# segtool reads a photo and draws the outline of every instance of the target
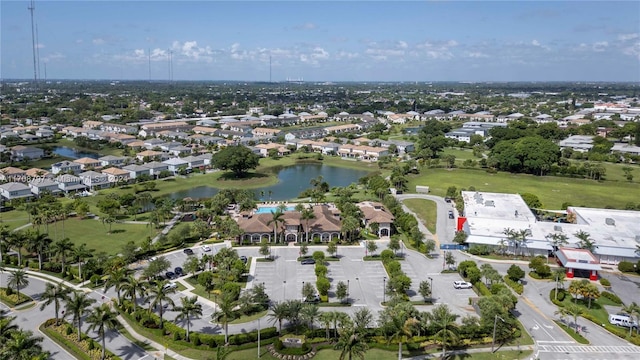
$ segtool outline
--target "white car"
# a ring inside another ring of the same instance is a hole
[[[168,283],[163,286],[164,291],[165,290],[167,290],[177,288],[177,284],[173,282],[170,282]]]
[[[472,284],[468,282],[462,281],[454,281],[454,288],[457,289],[470,289],[472,288]]]
[[[211,251],[211,247],[207,245],[204,245],[201,247],[202,251],[206,252],[210,252]]]

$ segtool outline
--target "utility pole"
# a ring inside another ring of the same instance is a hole
[[[492,340],[492,346],[491,350],[492,354],[494,352],[495,342],[496,330],[498,317],[502,322],[504,322],[506,321],[496,314],[494,320],[494,324]]]

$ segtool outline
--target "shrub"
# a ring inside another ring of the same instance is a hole
[[[617,304],[621,304],[623,303],[621,299],[616,295],[610,292],[604,291],[602,291],[600,295],[608,299]]]
[[[195,346],[199,346],[201,343],[200,338],[198,334],[199,333],[194,332],[189,334],[190,340]]]
[[[65,330],[66,335],[69,335],[73,333],[73,329],[70,325],[66,327]]]
[[[93,350],[95,347],[95,342],[93,341],[88,341],[88,350]],[[66,334],[69,335],[69,333]]]
[[[466,260],[461,262],[458,264],[458,271],[463,277],[467,277],[467,269],[470,268],[477,268],[477,264],[474,261],[470,260]]]
[[[564,301],[564,300],[566,296],[566,292],[558,290],[560,291],[558,291],[558,295],[557,297],[560,302]],[[555,297],[555,294],[554,295]]]
[[[275,350],[280,351],[278,350],[282,350],[283,346],[283,344],[282,342],[279,338],[275,340],[274,345]]]
[[[490,290],[486,287],[484,283],[480,282],[478,282],[474,284],[475,287],[478,291],[481,296],[491,296],[492,294]]]
[[[525,271],[518,266],[514,264],[512,265],[511,265],[507,271],[508,278],[515,282],[525,277]]]
[[[14,291],[13,288],[9,287],[8,286],[5,290],[5,294],[8,296],[9,296],[13,295]]]
[[[611,284],[609,280],[605,278],[602,278],[599,280],[601,285],[606,287],[610,287],[611,285]]]
[[[173,332],[173,340],[176,341],[181,340],[180,333],[178,332]]]
[[[325,258],[325,255],[323,251],[314,251],[312,255],[313,259],[317,261],[315,262],[322,263],[323,263]]]
[[[486,245],[475,245],[469,248],[469,253],[471,253],[473,255],[486,255],[490,254],[490,250],[488,246]]]
[[[620,270],[622,272],[634,272],[635,270],[634,264],[631,262],[625,261],[621,261],[618,265],[618,270]]]
[[[316,286],[320,295],[327,295],[329,290],[331,286],[330,281],[325,277],[319,277],[316,282]]]
[[[385,263],[395,258],[395,255],[393,251],[388,249],[384,249],[380,254],[380,257],[383,262],[384,263]]]
[[[315,266],[315,275],[318,277],[325,277],[328,271],[327,267],[326,266],[319,263],[318,262]]]
[[[508,276],[508,275],[504,277],[505,283],[515,291],[516,293],[521,294],[523,293],[524,287],[521,283],[514,281]],[[521,270],[519,267],[517,268]]]

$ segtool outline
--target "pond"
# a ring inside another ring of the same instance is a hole
[[[321,164],[298,164],[276,170],[279,182],[277,184],[267,187],[254,189],[257,200],[271,200],[278,201],[296,198],[302,191],[311,187],[310,180],[319,176],[323,177],[324,181],[328,182],[330,187],[347,186],[369,173],[368,171],[332,166]],[[213,196],[219,191],[215,187],[201,186],[190,189],[176,192],[169,196],[174,199],[180,199],[188,197],[195,198],[204,198]]]
[[[101,155],[97,153],[79,151],[73,148],[62,146],[57,146],[52,149],[53,153],[67,158],[76,159],[87,157],[89,158],[98,159]]]

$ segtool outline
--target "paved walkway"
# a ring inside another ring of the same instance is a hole
[[[117,318],[119,322],[123,325],[124,329],[127,330],[132,337],[139,341],[147,344],[157,350],[149,355],[154,356],[154,359],[159,359],[164,358],[164,354],[168,355],[175,359],[184,360],[192,360],[192,359],[179,354],[172,350],[139,334],[133,329],[120,314]]]

